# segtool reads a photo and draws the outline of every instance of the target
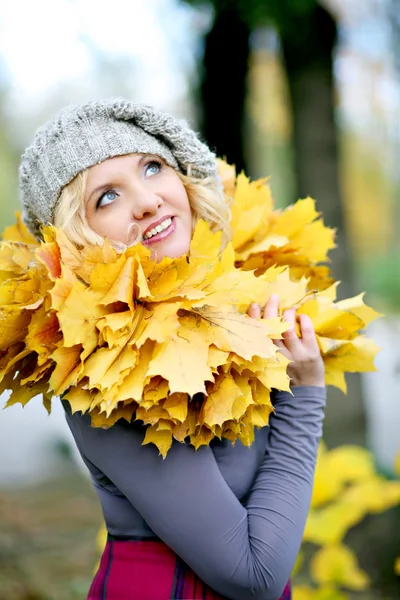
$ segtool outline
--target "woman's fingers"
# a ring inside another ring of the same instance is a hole
[[[276,318],[278,315],[279,302],[279,298],[277,294],[272,294],[265,306],[263,316],[265,319],[272,318]]]
[[[291,329],[295,330],[296,314],[296,313],[295,309],[288,309],[284,311],[283,315],[283,319],[290,324],[290,329]]]
[[[307,347],[309,350],[314,351],[319,354],[320,352],[313,324],[309,316],[302,314],[299,317],[300,328],[302,339],[303,345]]]
[[[248,310],[248,314],[251,318],[258,319],[261,317],[261,310],[260,306],[256,303],[251,303]]]
[[[296,309],[289,309],[283,312],[283,318],[290,326],[288,330],[283,333],[283,339],[286,347],[291,353],[295,353],[299,349],[300,345],[300,341],[296,333],[295,325],[296,325]]]

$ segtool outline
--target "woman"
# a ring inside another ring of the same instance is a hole
[[[149,600],[211,598],[274,600],[290,598],[289,577],[300,545],[311,496],[317,448],[321,433],[325,399],[324,368],[311,322],[304,314],[300,319],[301,339],[295,334],[295,311],[287,311],[284,317],[292,326],[277,344],[290,360],[289,371],[293,393],[274,392],[275,413],[268,428],[257,430],[251,448],[223,439],[195,451],[190,445],[175,442],[164,461],[155,447],[143,446],[144,426],[120,420],[108,430],[91,428],[89,416],[72,412],[67,400],[63,402],[67,420],[101,503],[109,535],[101,561],[87,598],[94,600]],[[194,223],[200,216],[229,238],[229,212],[218,182],[215,156],[185,124],[172,117],[126,101],[111,100],[69,108],[39,130],[32,146],[27,149],[21,161],[20,184],[25,223],[38,238],[41,224],[50,223],[62,228],[78,248],[110,238],[120,248],[137,241],[153,249],[156,259],[180,256],[188,252]],[[278,316],[278,297],[269,299],[262,316],[260,306],[252,304],[248,313],[254,318]]]

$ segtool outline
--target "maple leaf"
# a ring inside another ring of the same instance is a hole
[[[366,372],[376,370],[373,362],[380,349],[373,340],[367,338],[362,334],[365,328],[369,323],[380,315],[371,308],[365,305],[363,301],[363,294],[344,301],[335,302],[336,294],[336,284],[304,301],[297,311],[300,314],[307,314],[312,320],[324,361],[326,383],[337,387],[345,393],[347,388],[344,373],[349,372]]]
[[[8,227],[3,231],[2,238],[4,241],[21,242],[21,243],[36,246],[38,245],[36,238],[31,234],[25,224],[23,223],[20,212],[16,212],[16,223],[13,225]]]
[[[143,445],[152,443],[152,444],[156,445],[161,455],[165,458],[172,444],[172,430],[159,429],[157,425],[152,425],[147,427],[144,440]]]
[[[251,182],[243,173],[234,178],[234,170],[223,161],[218,161],[218,169],[227,199],[233,198],[231,205],[233,237],[232,243],[236,253],[236,265],[246,270],[255,270],[259,275],[270,267],[276,265],[289,266],[292,279],[300,279],[304,276],[310,279],[310,289],[323,289],[333,283],[328,268],[317,263],[328,261],[328,251],[335,247],[334,239],[335,231],[326,227],[315,208],[315,200],[306,198],[282,211],[274,209],[273,199],[266,178]]]

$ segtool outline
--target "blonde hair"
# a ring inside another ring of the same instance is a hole
[[[229,204],[220,184],[212,177],[201,180],[176,172],[183,184],[187,194],[193,218],[193,227],[200,218],[209,223],[212,231],[222,231],[222,249],[231,238],[230,220],[231,216]],[[64,187],[56,207],[54,217],[54,225],[61,228],[72,242],[79,248],[92,244],[101,245],[104,241],[102,237],[93,231],[88,224],[85,213],[84,197],[87,184],[87,169],[77,175],[71,182]],[[125,249],[126,245],[114,240],[109,240],[119,250]],[[137,226],[140,232],[133,244],[141,241],[141,227]]]

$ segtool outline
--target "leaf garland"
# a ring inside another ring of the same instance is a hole
[[[282,212],[273,211],[273,202],[264,180],[251,182],[242,174],[236,179],[233,168],[220,162],[220,172],[226,194],[233,196],[232,213],[233,239],[221,253],[221,233],[212,233],[206,223],[198,221],[188,255],[155,263],[149,250],[140,244],[118,253],[106,239],[103,246],[90,246],[79,252],[60,229],[44,227],[42,244],[36,243],[18,216],[16,225],[5,230],[0,250],[0,391],[12,390],[7,406],[19,402],[23,405],[40,393],[49,412],[52,395],[63,395],[70,403],[73,411],[89,412],[93,427],[111,427],[118,419],[141,420],[147,426],[144,443],[154,443],[165,458],[173,439],[184,442],[187,438],[196,449],[216,437],[251,445],[255,427],[266,426],[272,409],[270,389],[288,390],[287,359],[278,351],[272,340],[281,338],[288,325],[280,318],[253,320],[245,314],[251,301],[263,305],[274,292],[280,296],[280,315],[291,306],[312,319],[325,364],[327,382],[346,391],[345,372],[374,370],[373,360],[379,348],[362,335],[365,326],[379,314],[364,304],[362,295],[336,303],[336,286],[328,275],[329,269],[320,265],[333,245],[333,232],[324,226],[309,198]]]

